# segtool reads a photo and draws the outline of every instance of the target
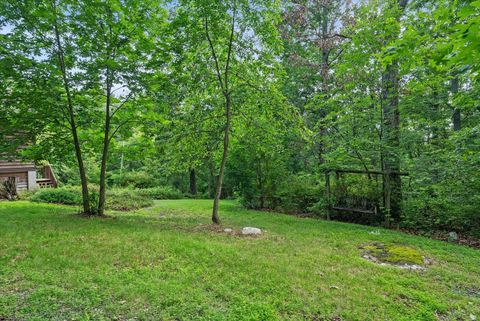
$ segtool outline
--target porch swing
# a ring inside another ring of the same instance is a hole
[[[390,213],[391,205],[390,199],[391,197],[391,186],[390,181],[392,176],[409,176],[408,172],[367,170],[345,169],[330,169],[325,171],[325,191],[328,207],[328,211],[327,218],[330,219],[330,212],[334,211],[339,212],[344,212],[376,216],[380,214]],[[356,191],[358,184],[348,184],[346,177],[350,175],[365,176],[369,179],[360,182],[362,186],[360,191]],[[331,188],[331,177],[334,173],[335,185]]]

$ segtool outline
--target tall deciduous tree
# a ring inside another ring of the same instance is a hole
[[[301,1],[287,1],[283,14],[283,21],[280,28],[284,46],[283,60],[288,77],[285,82],[284,92],[305,116],[307,122],[316,133],[315,148],[314,152],[317,163],[323,164],[326,151],[325,144],[329,130],[325,126],[325,118],[328,112],[328,104],[308,104],[316,95],[318,99],[326,100],[334,93],[335,89],[332,85],[335,81],[334,67],[341,59],[343,50],[341,45],[349,38],[343,31],[353,22],[352,13],[352,5],[350,1],[316,0],[303,0]]]
[[[166,13],[159,2],[153,6],[142,1],[133,0],[121,1],[103,1],[89,0],[72,6],[72,13],[71,18],[75,23],[76,27],[73,31],[77,37],[75,44],[79,49],[81,61],[77,68],[83,70],[83,80],[88,83],[90,88],[96,88],[90,94],[104,103],[103,137],[101,157],[98,206],[97,211],[100,216],[104,214],[106,195],[106,175],[110,144],[116,133],[124,126],[136,122],[136,111],[131,102],[144,92],[144,79],[154,72],[149,65],[151,58],[155,53],[155,44],[165,25]]]
[[[83,206],[84,213],[91,214],[87,179],[78,132],[77,117],[82,108],[74,102],[73,97],[77,83],[74,79],[73,66],[79,61],[74,47],[69,44],[66,39],[70,39],[74,37],[71,29],[72,25],[67,21],[66,14],[68,5],[66,2],[48,1],[39,2],[33,1],[25,1],[14,6],[8,2],[4,2],[0,8],[2,23],[7,25],[10,30],[4,40],[12,44],[19,40],[23,43],[17,46],[11,45],[10,57],[19,64],[31,66],[35,74],[44,72],[53,78],[58,78],[63,90],[58,103],[53,105],[55,110],[44,109],[45,118],[49,118],[48,112],[56,114],[67,123],[70,129],[72,143],[75,151],[82,188]],[[28,106],[25,112],[42,106]],[[42,93],[46,97],[49,88],[45,87]]]
[[[83,213],[103,215],[105,206],[106,176],[109,147],[114,136],[124,125],[134,121],[139,108],[131,103],[133,99],[144,92],[146,74],[154,73],[150,61],[157,56],[154,49],[166,20],[166,12],[158,2],[155,6],[136,0],[119,1],[121,0],[103,1],[90,0],[81,2],[66,0],[25,1],[15,6],[5,2],[0,8],[2,20],[12,31],[7,36],[11,43],[20,39],[26,44],[14,47],[11,56],[31,66],[38,74],[42,71],[57,79],[63,89],[58,103],[44,111],[46,116],[56,119],[62,118],[70,129],[73,148],[75,152],[82,187]],[[85,167],[80,134],[82,127],[93,136],[102,128],[103,141],[101,152],[98,208],[91,208],[88,186],[88,178]],[[46,97],[53,93],[46,86],[41,94]],[[103,124],[98,112],[104,110]],[[31,110],[40,106],[29,106]]]
[[[219,207],[228,155],[232,118],[235,109],[239,110],[240,106],[235,106],[235,92],[239,86],[245,86],[249,83],[255,83],[255,77],[264,77],[271,72],[274,56],[272,50],[277,49],[277,39],[276,24],[278,20],[278,8],[276,3],[269,1],[234,0],[236,1],[185,1],[182,9],[188,12],[191,29],[203,34],[203,42],[196,50],[203,58],[209,62],[211,73],[216,84],[217,92],[221,95],[224,120],[222,137],[223,149],[218,170],[212,216],[212,221],[216,224],[220,224]]]
[[[225,124],[223,135],[223,151],[220,166],[219,173],[217,177],[216,188],[213,206],[212,220],[215,224],[219,224],[220,220],[218,212],[219,208],[219,203],[221,195],[229,147],[229,139],[231,127],[232,109],[231,111],[232,105],[231,78],[229,77],[230,69],[230,65],[232,57],[232,51],[235,38],[237,11],[237,5],[236,1],[233,1],[233,8],[229,9],[232,11],[231,17],[229,38],[226,43],[226,56],[224,64],[218,59],[220,58],[217,54],[216,46],[213,42],[209,28],[209,17],[205,12],[204,20],[205,34],[209,44],[219,86],[224,98]]]
[[[382,136],[384,144],[382,159],[383,168],[388,174],[390,178],[385,181],[391,186],[387,186],[387,193],[391,193],[386,199],[391,203],[386,205],[390,212],[391,217],[396,221],[399,221],[401,212],[402,200],[402,191],[400,171],[400,121],[399,98],[399,85],[398,62],[396,57],[387,62],[382,77],[382,107],[383,113]],[[385,42],[387,48],[398,39],[400,31],[400,18],[409,0],[395,0],[388,4],[386,10],[392,11],[392,20],[395,26],[391,33],[386,37]]]

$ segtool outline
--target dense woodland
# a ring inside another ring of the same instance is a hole
[[[238,198],[245,207],[280,211],[371,224],[390,224],[410,229],[455,231],[480,235],[480,1],[455,0],[390,0],[386,1],[282,0],[179,0],[175,1],[103,0],[9,0],[0,2],[0,140],[2,153],[14,154],[19,146],[29,146],[21,151],[21,158],[51,162],[62,185],[80,187],[84,213],[103,216],[110,188],[146,189],[162,187],[180,191],[183,197],[214,198],[212,218],[215,223],[222,221],[217,204],[224,198]],[[331,211],[333,205],[373,213]],[[338,169],[354,169],[361,173],[334,172]]]

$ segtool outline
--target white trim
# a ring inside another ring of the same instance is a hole
[[[28,171],[27,179],[28,185],[28,190],[31,191],[35,190],[37,188],[36,175],[36,171]]]

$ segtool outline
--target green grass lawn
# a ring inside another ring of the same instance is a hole
[[[460,246],[377,228],[245,210],[232,201],[223,201],[221,205],[222,226],[237,229],[246,226],[263,228],[265,232],[261,237],[244,237],[228,234],[212,228],[210,222],[211,201],[199,200],[157,201],[154,207],[130,213],[112,213],[112,219],[86,218],[75,215],[77,208],[21,202],[0,202],[0,320],[270,320],[467,320],[480,319],[480,251]],[[392,266],[382,266],[363,259],[358,247],[375,242],[412,246],[435,262],[425,271],[411,271]]]

